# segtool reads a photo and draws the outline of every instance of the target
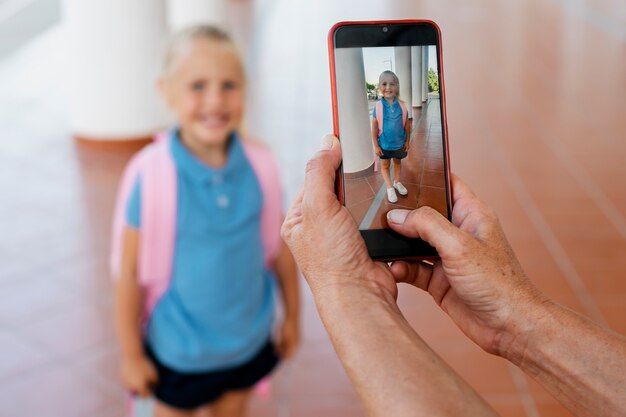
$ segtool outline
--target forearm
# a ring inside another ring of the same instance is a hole
[[[116,328],[122,356],[127,358],[143,356],[143,341],[141,325],[141,318],[143,307],[143,293],[137,278],[140,237],[140,231],[131,227],[127,227],[124,232],[121,264],[119,273],[115,285],[115,314]]]
[[[378,125],[375,118],[374,120],[373,118],[371,128],[371,132],[372,140],[374,148],[376,148],[379,146],[378,139]]]
[[[136,281],[128,277],[122,277],[116,283],[115,311],[116,327],[121,353],[123,357],[138,357],[144,354],[141,324],[141,318],[143,299],[141,289]]]
[[[520,343],[512,343],[502,354],[538,381],[565,406],[577,416],[626,416],[626,339],[565,308],[548,301],[530,312],[528,319],[533,320],[535,324],[526,335],[516,338]]]
[[[318,310],[332,341],[336,351],[366,408],[371,416],[392,416],[396,417],[421,415],[452,416],[468,415],[475,416],[495,416],[495,412],[450,368],[433,352],[408,324],[398,309],[392,296],[382,288],[366,288],[362,285],[347,284],[343,286],[331,286],[320,289],[315,295]]]
[[[378,148],[379,146],[380,148],[380,145],[378,141],[378,139],[375,135],[372,139],[374,149]]]

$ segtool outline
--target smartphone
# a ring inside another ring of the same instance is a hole
[[[421,239],[406,238],[392,231],[386,222],[386,213],[393,208],[413,209],[425,205],[430,206],[450,220],[452,210],[448,143],[440,29],[434,22],[423,20],[401,20],[393,21],[339,22],[329,32],[329,46],[334,132],[341,142],[343,158],[337,177],[336,190],[339,199],[348,209],[358,225],[371,257],[376,260],[389,261],[404,259],[426,259],[439,257],[436,250]]]

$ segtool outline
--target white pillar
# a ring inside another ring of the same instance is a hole
[[[345,173],[352,173],[361,171],[370,167],[373,163],[374,155],[372,142],[371,125],[368,108],[362,50],[358,48],[337,48],[335,52],[338,114],[339,120],[339,131],[343,155],[343,169]]]
[[[166,113],[156,91],[155,84],[160,70],[163,41],[166,35],[164,5],[161,0],[109,0],[105,1],[87,0],[64,0],[63,6],[68,61],[66,66],[68,103],[70,129],[77,136],[90,139],[115,140],[147,137],[165,126],[167,118]]]
[[[423,46],[422,49],[422,102],[426,102],[428,99],[428,62],[429,46]]]
[[[411,67],[412,89],[412,107],[422,107],[422,55],[421,46],[411,46]]]
[[[411,66],[411,47],[406,46],[404,47],[395,47],[394,49],[396,73],[400,83],[400,98],[406,103],[408,110],[408,117],[412,118],[411,104],[412,102],[412,89]]]
[[[227,14],[227,4],[225,0],[167,0],[168,20],[168,25],[171,31],[176,31],[190,25],[203,23],[210,24],[225,25]]]

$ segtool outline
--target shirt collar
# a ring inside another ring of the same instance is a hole
[[[228,143],[226,164],[222,167],[218,168],[211,167],[202,161],[187,148],[183,143],[180,137],[180,130],[178,128],[171,130],[170,137],[171,149],[172,155],[177,167],[181,173],[193,181],[203,184],[216,184],[221,182],[226,178],[231,178],[239,172],[243,162],[244,158],[243,150],[239,136],[236,132],[231,133],[228,139]]]
[[[398,104],[398,98],[396,97],[394,97],[394,100],[392,104],[389,104],[385,98],[382,98],[383,105],[386,105],[387,107],[394,106],[397,104]]]

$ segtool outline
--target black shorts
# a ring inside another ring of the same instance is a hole
[[[158,383],[154,388],[153,393],[156,399],[172,407],[182,409],[191,410],[213,402],[226,392],[247,389],[252,387],[270,373],[278,365],[279,359],[275,352],[275,348],[272,342],[268,341],[254,357],[242,365],[223,370],[197,373],[182,373],[171,369],[159,362],[151,350],[146,345],[146,353],[156,366],[159,379]]]
[[[379,157],[381,158],[379,159],[392,159],[390,158],[399,159],[404,159],[407,155],[407,153],[404,147],[396,150],[386,150],[382,148],[381,148],[383,155]]]

